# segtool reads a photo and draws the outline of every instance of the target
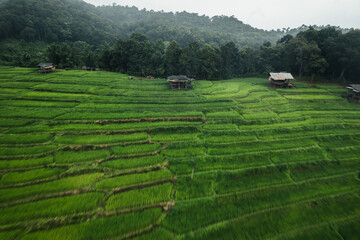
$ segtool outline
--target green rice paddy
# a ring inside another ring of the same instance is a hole
[[[166,80],[131,79],[126,75],[104,72],[66,71],[43,75],[29,68],[0,67],[0,239],[56,239],[265,239],[360,239],[360,105],[346,101],[346,89],[334,85],[295,83],[296,89],[273,89],[268,87],[268,80],[260,78],[245,78],[220,81],[196,81],[191,91],[171,91]]]

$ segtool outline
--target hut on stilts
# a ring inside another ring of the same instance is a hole
[[[354,84],[352,85],[348,85],[350,86],[346,87],[348,90],[348,99],[351,101],[360,103],[360,84]]]
[[[170,87],[173,90],[175,90],[192,89],[193,87],[192,85],[193,79],[189,78],[186,76],[169,76],[167,79],[168,83],[169,81]]]
[[[294,78],[291,73],[281,72],[279,73],[270,73],[269,80],[270,86],[274,88],[292,88],[293,86],[290,82],[290,80],[294,80]]]

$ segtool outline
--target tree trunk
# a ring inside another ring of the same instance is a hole
[[[300,64],[299,73],[299,79],[301,79],[303,74],[303,63]]]
[[[343,68],[341,73],[340,76],[340,80],[343,80],[343,83],[347,82],[346,81],[344,75],[346,70],[347,69]]]
[[[311,78],[311,82],[312,84],[315,76],[315,75],[316,74],[312,74]]]

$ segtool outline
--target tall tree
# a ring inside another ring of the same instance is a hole
[[[150,69],[149,73],[155,76],[162,76],[165,74],[164,65],[165,44],[161,39],[158,39],[154,44],[152,53],[150,59]]]
[[[222,78],[227,79],[231,78],[234,76],[239,75],[240,71],[240,67],[239,50],[236,46],[234,42],[230,42],[220,48],[221,59],[221,63],[220,74]]]
[[[179,60],[181,65],[182,65],[182,72],[187,75],[197,75],[200,65],[200,61],[199,57],[200,51],[200,47],[198,42],[191,42],[184,49],[183,47],[182,53]]]
[[[219,71],[221,58],[219,50],[207,44],[200,50],[200,67],[198,73],[198,78],[203,79],[215,79],[219,78]]]
[[[181,73],[181,67],[180,58],[182,51],[182,50],[179,45],[176,41],[172,41],[168,46],[166,49],[164,59],[164,63],[165,73],[168,75],[176,75]]]

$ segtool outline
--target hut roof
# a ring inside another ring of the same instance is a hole
[[[53,66],[53,63],[41,63],[36,66],[43,68],[46,67]]]
[[[170,76],[166,79],[169,81],[187,81],[191,80],[191,79],[185,76]]]
[[[352,84],[354,85],[350,85],[350,86],[346,88],[352,90],[355,92],[360,92],[360,84]]]
[[[276,80],[294,80],[294,78],[291,73],[288,73],[282,72],[280,73],[270,73],[270,75],[271,79]]]

